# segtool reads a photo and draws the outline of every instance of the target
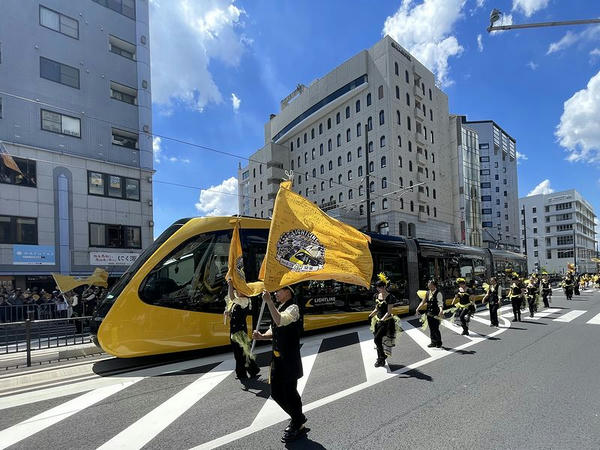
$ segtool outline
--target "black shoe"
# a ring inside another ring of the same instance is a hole
[[[306,436],[310,429],[302,425],[300,429],[293,429],[283,435],[281,439],[281,442],[285,443],[294,441]]]
[[[254,378],[258,378],[258,377],[260,373],[260,368],[259,370],[255,372],[249,373],[249,378],[254,379]]]
[[[374,365],[376,367],[381,367],[385,366],[385,360],[378,359]]]
[[[288,426],[284,429],[284,433],[289,433],[295,429],[299,427],[302,427],[307,421],[307,419],[304,415],[303,418],[301,420],[299,425],[295,425],[293,421],[294,420],[290,420]]]
[[[442,344],[441,343],[434,346],[437,348],[442,348]]]
[[[435,345],[437,344],[431,343],[426,347],[431,348],[433,348],[437,346]]]

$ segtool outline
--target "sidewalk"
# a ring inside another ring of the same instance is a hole
[[[65,346],[36,350],[32,350],[31,355],[31,362],[33,367],[58,361],[79,358],[92,355],[98,355],[104,352],[92,343],[84,343],[84,344]],[[27,359],[27,354],[24,352],[9,353],[0,355],[0,373],[5,372],[10,369],[14,369],[26,367]]]

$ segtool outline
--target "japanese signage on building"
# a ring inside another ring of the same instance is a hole
[[[13,265],[55,265],[55,246],[30,245],[13,245]]]
[[[90,252],[90,265],[99,266],[113,265],[124,266],[128,266],[132,263],[138,258],[139,254],[135,253],[125,253],[103,252]]]

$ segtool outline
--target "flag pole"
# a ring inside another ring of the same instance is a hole
[[[264,312],[265,306],[265,302],[263,299],[262,302],[261,306],[257,323],[256,330],[259,331],[260,326]],[[256,345],[256,340],[254,339],[253,338],[251,349],[251,353],[254,353],[255,343]]]

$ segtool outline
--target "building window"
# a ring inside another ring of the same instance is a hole
[[[355,104],[355,111],[356,113],[360,112],[360,100],[357,100]]]
[[[331,118],[328,118],[327,121],[327,129],[331,129]]]
[[[379,125],[384,125],[385,121],[385,115],[384,110],[381,110],[379,113]]]
[[[346,138],[347,142],[350,142],[351,138],[351,132],[349,128],[348,128],[346,132]]]
[[[411,128],[411,119],[408,115],[407,117],[407,128],[410,132]]]
[[[409,171],[413,172],[411,171],[413,171],[413,166],[412,161],[409,161]]]
[[[303,138],[303,143],[305,143],[306,145],[307,141],[307,133],[304,133]]]
[[[384,90],[383,85],[380,85],[378,89],[378,98],[379,100],[383,99],[384,95]]]
[[[36,178],[36,161],[22,158],[6,156],[0,158],[0,183],[31,187],[36,187],[37,183]],[[21,173],[14,169],[18,168]]]
[[[135,20],[135,0],[92,0],[96,3],[103,6],[113,10],[125,16]]]
[[[385,136],[381,136],[380,139],[380,148],[381,148],[385,147],[386,143],[386,141]]]
[[[361,123],[358,123],[356,127],[356,136],[359,137],[361,136]]]
[[[360,158],[362,157],[362,147],[358,147],[357,152],[357,157]]]
[[[329,188],[332,188],[333,186],[333,178],[330,178],[329,181]]]
[[[366,100],[367,106],[370,106],[372,102],[371,97],[371,93],[368,93],[366,97]]]
[[[384,157],[381,157],[381,162],[380,160],[381,168],[385,168],[386,167],[387,161],[386,156],[382,156]]]
[[[133,44],[117,37],[109,34],[109,50],[110,52],[126,58],[131,60],[135,60],[136,54],[136,46]]]
[[[385,177],[383,177],[381,181],[382,187],[382,189],[386,189],[387,187],[387,178]]]
[[[482,214],[485,215],[493,214],[492,213],[492,209],[490,208],[483,208],[482,210]]]
[[[367,130],[370,131],[372,130],[372,117],[369,116],[367,120]]]
[[[320,136],[323,132],[323,126],[321,122],[318,127],[319,133]]]
[[[113,175],[98,172],[88,171],[88,194],[116,198],[120,198],[128,200],[140,200],[140,180]]]
[[[490,221],[484,221],[482,224],[483,227],[486,228],[491,228],[493,227],[493,223]]]
[[[323,145],[322,142],[319,146],[319,152],[320,156],[323,156],[324,152]]]
[[[110,88],[111,98],[127,103],[134,105],[138,104],[137,103],[137,90],[133,88],[111,81]]]
[[[364,194],[364,187],[365,186],[361,185],[359,187],[359,196],[363,196]]]
[[[485,170],[480,170],[480,175],[490,175],[490,170],[488,169],[483,169]]]
[[[372,213],[375,212],[375,202],[371,202],[370,207],[370,209]]]
[[[363,175],[363,167],[362,165],[358,167],[358,177],[362,177]]]
[[[0,244],[13,244],[38,245],[38,238],[37,219],[24,217],[6,216],[0,215]]]
[[[331,160],[330,160],[328,164],[328,170],[332,170],[333,168],[333,164]]]
[[[347,174],[347,177],[349,181],[352,180],[352,170],[349,170]]]
[[[141,227],[135,226],[113,225],[109,224],[89,223],[89,247],[96,247],[123,248],[130,248],[141,249]]]
[[[491,196],[489,195],[483,195],[481,198],[482,201],[491,201]]]
[[[481,188],[491,188],[491,183],[489,182],[481,182],[480,185]]]
[[[350,116],[350,108],[348,105],[345,110],[345,117],[347,120]]]
[[[359,213],[360,215],[364,215],[364,205],[360,205],[359,208]]]
[[[478,159],[480,159],[480,162],[489,162],[489,156],[482,156]]]
[[[315,131],[313,127],[311,130],[311,139],[314,139],[315,137]]]
[[[368,173],[373,173],[374,171],[374,162],[372,161],[369,162]]]
[[[395,75],[399,75],[399,67],[397,62],[395,62],[394,65],[395,71]]]
[[[79,69],[51,60],[40,56],[40,77],[54,82],[78,89],[80,88]]]
[[[410,97],[409,93],[406,93],[406,102],[407,106],[410,106]]]
[[[548,259],[552,259],[552,252],[551,250],[547,250],[546,253],[546,258]]]
[[[118,146],[124,147],[137,150],[138,148],[138,135],[127,131],[114,128],[112,128],[112,144]]]
[[[538,239],[533,239],[533,245],[534,247],[538,247]]]
[[[311,160],[315,160],[316,153],[315,152],[315,148],[312,148],[311,153]]]
[[[81,126],[80,120],[81,119],[42,109],[41,112],[41,127],[43,130],[80,138],[81,136],[80,130]]]
[[[373,143],[371,140],[368,144],[368,153],[372,153],[374,149],[373,148]]]
[[[413,212],[414,212],[414,202],[412,201],[410,201],[410,211]]]
[[[341,167],[342,163],[342,158],[340,155],[337,160],[337,163],[338,167]]]
[[[352,154],[353,153],[349,152],[347,154],[347,162],[351,162],[352,160]]]
[[[329,152],[332,151],[332,141],[330,138],[328,141],[328,150]]]
[[[2,97],[0,97],[0,119],[2,119],[3,115],[3,106]]]
[[[340,124],[341,119],[341,115],[338,111],[338,113],[336,113],[336,124]]]
[[[77,39],[79,38],[79,27],[78,21],[55,11],[40,5],[39,10],[39,15],[40,25],[71,37]]]
[[[405,79],[406,83],[409,83],[409,75],[408,70],[405,70]]]

